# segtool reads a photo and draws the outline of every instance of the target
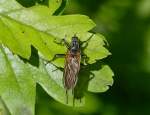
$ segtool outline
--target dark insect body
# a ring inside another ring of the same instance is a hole
[[[68,50],[65,57],[65,63],[63,77],[64,88],[66,89],[66,103],[68,103],[68,90],[72,89],[70,90],[72,90],[72,94],[74,95],[74,89],[76,85],[78,78],[78,74],[80,69],[81,53],[79,45],[78,37],[76,36],[72,37],[72,39],[71,44],[69,44],[66,42],[67,47],[68,45]]]

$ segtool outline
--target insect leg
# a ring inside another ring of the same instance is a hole
[[[68,104],[68,92],[66,88],[66,104]]]
[[[74,89],[72,89],[72,95],[74,95]]]
[[[50,61],[53,61],[57,59],[58,58],[64,58],[65,56],[65,54],[55,54],[52,60]]]
[[[69,49],[70,49],[70,45],[66,40],[66,36],[65,34],[65,38],[63,38],[61,42],[63,42],[65,46]]]
[[[75,105],[75,96],[73,94],[73,108]]]
[[[58,58],[64,58],[65,56],[65,54],[55,54],[53,58],[54,59],[52,59],[48,61],[47,62],[44,58],[43,60],[45,61],[45,65],[46,65],[51,62]]]
[[[81,56],[83,60],[83,64],[86,65],[86,61],[88,60],[85,59],[89,58],[87,56],[82,54]]]
[[[84,44],[86,44],[85,47],[94,35],[93,33],[90,37],[89,35],[89,38],[85,41],[81,42],[80,45],[81,46]]]
[[[91,73],[91,76],[88,81],[92,80],[95,76],[91,71],[90,75]]]
[[[57,59],[57,58],[64,58],[65,57],[65,54],[55,54],[53,58],[51,61],[49,61],[46,63],[46,66],[49,62],[54,61],[55,59]],[[58,70],[58,68],[53,70],[53,73],[54,71]],[[59,69],[60,69],[60,68]]]

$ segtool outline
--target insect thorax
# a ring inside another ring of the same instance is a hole
[[[78,37],[74,36],[75,37],[72,37],[71,47],[70,50],[71,54],[73,54],[74,55],[75,53],[76,55],[79,50],[79,48]]]

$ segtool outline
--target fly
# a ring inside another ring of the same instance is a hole
[[[65,57],[65,62],[63,74],[63,84],[66,91],[66,103],[68,103],[68,90],[72,90],[73,97],[74,95],[74,89],[77,83],[78,79],[78,75],[80,68],[81,54],[79,42],[78,38],[75,34],[72,38],[70,45],[65,39],[62,40],[67,47],[68,49],[66,53],[67,54],[56,54],[52,60],[52,61],[56,59],[56,58]]]
[[[75,34],[72,38],[72,40],[70,44],[69,45],[66,41],[66,45],[68,46],[68,50],[65,56],[65,63],[63,75],[63,81],[64,87],[66,90],[66,103],[68,103],[68,90],[72,89],[70,90],[72,90],[72,94],[74,95],[74,89],[78,80],[78,74],[80,69],[81,53],[79,45],[78,37]]]

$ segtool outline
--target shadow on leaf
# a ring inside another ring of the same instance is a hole
[[[98,60],[98,62],[97,60],[94,64],[82,65],[81,64],[81,69],[78,76],[78,81],[76,86],[74,90],[74,100],[76,99],[81,101],[81,98],[83,98],[85,93],[88,91],[88,85],[90,81],[90,80],[94,79],[95,75],[91,72],[95,70],[97,71],[101,69],[103,64],[102,62]]]
[[[19,56],[21,60],[25,61],[23,62],[25,63],[29,63],[34,66],[39,67],[39,59],[38,50],[32,46],[31,47],[31,55],[29,59],[29,60]]]

